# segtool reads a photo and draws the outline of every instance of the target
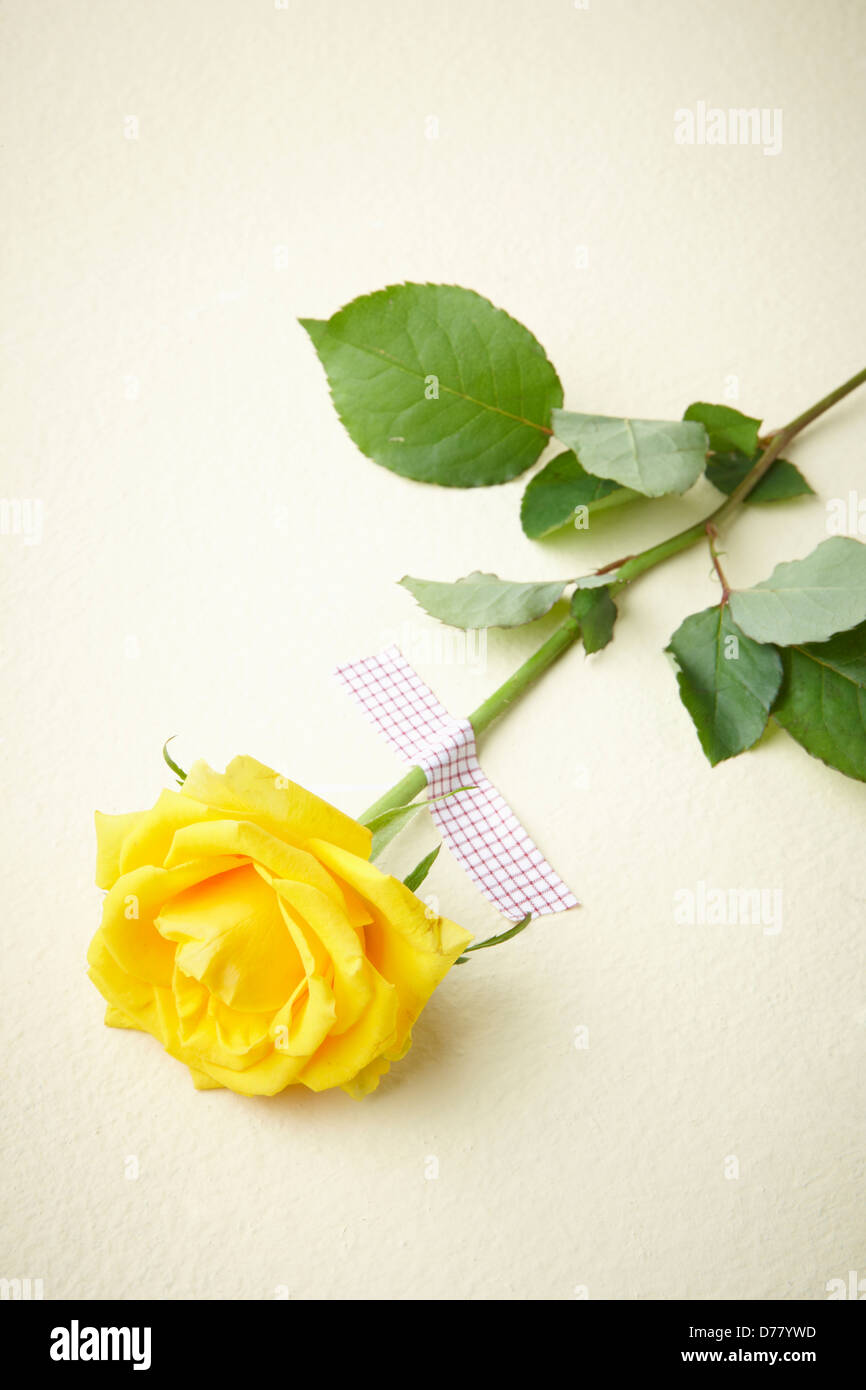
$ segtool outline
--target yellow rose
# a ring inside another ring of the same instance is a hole
[[[272,1095],[297,1082],[317,1091],[340,1085],[358,1099],[373,1090],[388,1066],[407,1052],[415,1019],[472,937],[451,921],[433,916],[409,889],[368,862],[372,836],[365,827],[251,758],[238,757],[221,776],[202,762],[195,763],[179,792],[163,791],[152,810],[124,815],[97,815],[97,885],[108,890],[101,923],[88,952],[90,978],[108,1002],[106,1024],[148,1031],[189,1068],[197,1088],[227,1087],[245,1095]]]

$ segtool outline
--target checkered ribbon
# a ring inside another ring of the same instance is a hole
[[[577,899],[549,866],[507,804],[482,771],[476,755],[474,733],[468,721],[454,719],[406,661],[395,645],[376,655],[338,668],[335,674],[390,745],[407,762],[420,765],[426,774],[431,798],[445,796],[444,800],[430,800],[430,812],[452,852],[488,898],[511,920],[553,913],[577,906]]]

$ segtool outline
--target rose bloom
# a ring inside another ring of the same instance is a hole
[[[412,1026],[432,993],[472,938],[455,923],[434,915],[406,886],[369,863],[371,832],[332,806],[249,757],[238,757],[222,775],[198,761],[178,792],[165,790],[151,810],[123,815],[97,815],[97,885],[107,890],[102,921],[88,951],[89,976],[107,1001],[106,1024],[152,1033],[171,1055],[187,1065],[197,1088],[227,1087],[245,1095],[272,1095],[298,1082],[317,1092],[339,1085],[358,1099],[375,1088],[382,1074],[410,1047]]]

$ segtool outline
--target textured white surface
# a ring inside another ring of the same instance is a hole
[[[517,513],[523,482],[467,495],[407,483],[361,458],[333,416],[321,369],[295,315],[325,316],[355,294],[409,277],[469,284],[527,323],[548,349],[575,409],[674,418],[691,399],[721,400],[727,375],[739,377],[741,408],[779,424],[862,366],[863,97],[864,9],[857,3],[590,0],[334,3],[258,0],[12,0],[4,6],[4,496],[44,500],[42,543],[2,536],[4,653],[4,1220],[0,1275],[43,1277],[46,1296],[504,1298],[825,1297],[826,1280],[866,1269],[863,1203],[863,787],[829,772],[777,731],[756,751],[712,772],[701,755],[662,649],[679,620],[715,595],[705,554],[686,555],[634,588],[608,652],[569,655],[482,745],[484,767],[585,905],[454,971],[421,1019],[412,1053],[368,1102],[294,1092],[267,1102],[192,1090],[187,1073],[144,1036],[108,1031],[82,964],[101,898],[92,884],[92,813],[149,805],[164,781],[159,748],[176,731],[179,759],[250,752],[357,811],[399,774],[396,761],[328,676],[335,664],[396,641],[455,714],[470,709],[531,649],[533,634],[493,634],[483,668],[442,661],[439,630],[393,582],[406,571],[446,580],[478,567],[521,579],[567,575],[641,546],[706,510],[711,489],[539,545],[522,538]],[[853,398],[801,440],[794,456],[823,497],[744,515],[726,539],[729,573],[750,582],[825,536],[825,499],[862,486],[866,399]],[[675,145],[673,111],[699,103],[783,109],[783,152]],[[783,889],[783,929],[676,925],[673,895],[696,884]],[[451,915],[485,936],[500,920],[444,854],[428,883]],[[434,842],[429,823],[393,851],[402,872]]]

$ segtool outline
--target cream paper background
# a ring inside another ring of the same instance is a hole
[[[334,665],[396,640],[455,714],[473,708],[536,644],[535,632],[497,633],[462,657],[394,582],[405,572],[449,580],[478,567],[519,579],[570,575],[642,546],[709,509],[710,486],[539,545],[523,538],[517,518],[523,482],[467,494],[404,482],[360,456],[333,415],[322,370],[295,316],[324,317],[353,296],[405,278],[474,286],[532,327],[559,370],[572,408],[666,418],[739,382],[739,406],[779,425],[862,366],[864,9],[856,3],[592,0],[480,1],[12,0],[3,7],[3,496],[43,501],[41,542],[0,537],[4,593],[4,1222],[0,1275],[43,1279],[45,1297],[500,1299],[826,1298],[828,1280],[866,1274],[863,1199],[863,788],[814,762],[778,730],[754,752],[712,772],[702,756],[662,649],[681,618],[716,596],[706,553],[689,553],[634,587],[609,650],[589,660],[574,650],[483,744],[483,765],[585,905],[454,972],[421,1019],[412,1053],[370,1101],[296,1092],[261,1102],[193,1090],[186,1072],[143,1035],[107,1031],[83,962],[101,900],[92,883],[92,813],[148,805],[166,781],[159,748],[175,732],[180,761],[249,752],[356,811],[399,775],[396,760],[329,676]],[[729,573],[748,584],[826,535],[826,500],[863,487],[866,394],[848,401],[797,444],[795,458],[822,496],[742,516],[725,540]],[[698,104],[783,110],[783,151],[675,144],[673,111]],[[707,887],[782,889],[782,929],[676,924],[675,894]],[[500,920],[444,853],[428,885],[451,914],[485,936]],[[429,822],[393,851],[402,873],[434,842]]]

